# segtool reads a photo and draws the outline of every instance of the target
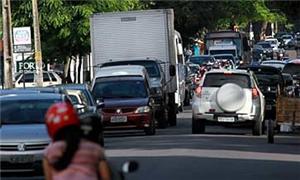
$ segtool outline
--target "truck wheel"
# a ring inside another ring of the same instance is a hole
[[[253,124],[252,133],[252,135],[256,136],[260,136],[262,133],[262,120],[261,122],[260,118],[259,118],[255,120]]]
[[[167,112],[164,111],[166,110],[163,110],[158,113],[157,114],[156,118],[158,121],[158,128],[163,128],[161,129],[167,128],[168,124],[167,117]]]
[[[176,126],[177,124],[177,117],[176,116],[177,112],[175,111],[177,111],[175,107],[171,108],[168,110],[168,121],[170,126]]]
[[[192,121],[192,134],[200,134],[205,132],[205,120],[203,119],[195,119],[193,116]]]
[[[168,121],[170,126],[176,126],[177,124],[177,115],[176,117],[177,111],[177,107],[175,103],[175,97],[174,93],[170,94],[169,95],[169,100],[168,107],[169,105],[168,112]]]
[[[267,137],[268,135],[268,143],[273,144],[274,142],[274,128],[273,123],[274,123],[272,119],[267,120],[268,122],[267,128],[268,130]]]
[[[148,135],[154,135],[156,131],[155,126],[155,120],[153,120],[155,119],[151,120],[150,125],[149,127],[145,128],[145,134]]]

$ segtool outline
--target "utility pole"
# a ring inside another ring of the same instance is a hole
[[[3,46],[4,66],[4,84],[5,88],[12,88],[13,86],[12,69],[13,65],[12,58],[12,44],[11,19],[11,11],[10,0],[2,0],[2,6],[3,26]]]
[[[40,35],[39,21],[38,8],[38,0],[32,0],[32,8],[33,16],[34,34],[34,38],[35,52],[35,56],[36,68],[37,76],[36,80],[37,82],[37,86],[42,87],[43,83],[43,77],[42,60],[41,44]]]

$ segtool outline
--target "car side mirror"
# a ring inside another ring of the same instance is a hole
[[[176,69],[175,65],[170,65],[169,68],[169,72],[170,76],[175,76],[176,74]]]
[[[97,99],[96,101],[97,109],[100,109],[105,107],[103,99]]]
[[[73,106],[78,113],[86,111],[84,109],[86,106],[83,104],[74,104]]]
[[[122,167],[122,172],[125,173],[130,173],[134,172],[138,170],[139,166],[138,162],[134,161],[128,161],[124,163]]]

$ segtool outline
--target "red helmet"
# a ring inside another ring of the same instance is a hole
[[[59,102],[54,104],[49,107],[45,116],[46,125],[47,127],[49,136],[53,139],[59,129],[69,126],[76,125],[74,126],[79,126],[80,124],[77,113],[76,112],[73,107],[70,103],[63,102]]]

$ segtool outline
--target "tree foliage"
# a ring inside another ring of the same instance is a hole
[[[90,26],[89,19],[93,13],[113,11],[125,11],[139,9],[143,7],[138,0],[93,0],[89,1],[59,0],[39,0],[39,5],[40,28],[42,43],[43,59],[58,59],[63,60],[67,57],[71,56],[88,54],[90,51]],[[21,1],[12,1],[13,26],[32,26],[32,7],[31,0],[25,0]]]

